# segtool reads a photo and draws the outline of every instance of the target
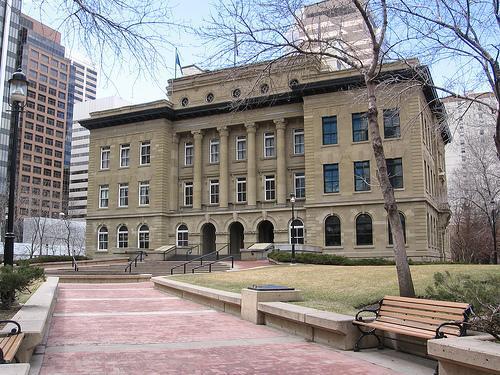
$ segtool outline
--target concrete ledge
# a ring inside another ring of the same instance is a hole
[[[129,260],[126,256],[121,258],[96,259],[90,260],[83,260],[77,261],[79,267],[93,266],[98,265],[102,265],[123,264],[127,263]],[[69,261],[64,261],[60,262],[54,262],[34,263],[31,265],[48,269],[57,268],[71,268],[73,262]]]
[[[143,282],[150,281],[152,274],[134,274],[112,275],[79,275],[75,273],[70,275],[59,275],[59,283],[120,283]]]
[[[46,282],[44,282],[15,315],[12,319],[18,322],[21,326],[21,328],[25,335],[17,354],[17,357],[20,362],[29,362],[32,354],[35,347],[41,343],[44,335],[48,328],[48,321],[52,314],[55,304],[55,298],[59,279],[56,277],[48,277]],[[7,334],[12,326],[6,325],[1,332]]]
[[[26,363],[19,363],[17,364],[6,364],[0,365],[0,371],[2,375],[28,375],[30,370],[30,364]]]
[[[493,336],[487,335],[476,335],[478,336],[458,337],[441,339],[429,340],[428,345],[428,353],[439,361],[439,375],[475,375],[500,374],[500,343],[494,342]]]

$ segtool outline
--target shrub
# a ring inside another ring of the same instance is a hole
[[[55,262],[72,261],[72,257],[71,256],[63,255],[46,255],[37,257],[34,258],[21,260],[15,263],[19,264],[18,265],[23,263],[28,264],[44,263],[49,262]],[[77,261],[84,260],[89,260],[89,258],[85,256],[77,255],[76,254],[75,258]]]
[[[469,303],[473,305],[472,314],[469,325],[473,330],[489,333],[500,341],[500,275],[486,274],[481,278],[473,278],[469,275],[463,274],[459,274],[452,276],[448,271],[444,273],[439,272],[434,274],[434,285],[427,288],[426,293],[428,298],[451,301]]]
[[[19,267],[5,266],[0,268],[0,293],[1,307],[8,310],[16,299],[17,292],[27,291],[29,286],[36,280],[44,278],[45,274],[43,269],[38,267],[34,267],[27,265],[23,265]]]
[[[364,265],[394,265],[393,261],[380,258],[352,259],[343,256],[331,254],[311,253],[296,252],[296,262],[310,264],[331,265],[355,266]],[[289,252],[272,251],[267,257],[279,262],[291,262],[291,253]]]

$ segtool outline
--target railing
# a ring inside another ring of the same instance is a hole
[[[174,270],[178,268],[183,267],[183,272],[185,275],[187,265],[194,262],[200,261],[200,265],[203,265],[203,260],[210,256],[215,254],[217,262],[219,259],[219,252],[228,246],[229,245],[226,245],[221,248],[212,252],[193,259],[181,264],[175,266],[170,269],[170,272],[172,276],[174,271]],[[199,248],[199,245],[194,246]]]
[[[175,247],[168,249],[163,252],[163,259],[165,262],[167,258],[167,254],[172,253],[170,252],[174,252],[175,256],[177,253],[177,248],[175,245]]]
[[[72,267],[75,272],[78,272],[79,270],[78,264],[74,255],[72,255]]]
[[[234,268],[234,256],[226,256],[228,257],[224,257],[212,262],[203,264],[192,268],[192,273],[195,273],[195,270],[209,266],[209,273],[213,272],[212,271],[212,265],[224,261],[222,260],[231,259],[231,269]]]
[[[163,252],[163,260],[166,261],[167,259],[167,254],[174,252],[174,255],[177,255],[177,250],[179,250],[179,249],[176,245],[174,248],[168,249]],[[193,252],[193,249],[198,248],[199,248],[199,245],[195,245],[188,248],[187,249],[185,254],[186,258],[186,261],[189,260],[189,254],[190,256]]]
[[[134,264],[134,267],[138,267],[137,266],[138,259],[141,263],[145,257],[149,255],[147,253],[143,251],[139,251],[133,260],[130,261],[126,267],[124,271],[127,272],[127,270],[131,273],[132,264]]]

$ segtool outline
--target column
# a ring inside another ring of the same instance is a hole
[[[255,146],[256,124],[254,123],[249,123],[245,125],[247,132],[247,205],[252,206],[256,206],[256,144]]]
[[[178,209],[179,190],[178,177],[178,165],[179,143],[179,139],[178,135],[174,133],[172,138],[171,149],[170,175],[170,182],[169,186],[170,190],[170,211],[177,211]]]
[[[285,205],[286,203],[287,190],[286,169],[286,160],[287,152],[286,147],[285,132],[286,124],[284,119],[277,120],[273,120],[276,126],[276,146],[277,168],[276,184],[277,192],[277,204]]]
[[[193,186],[193,209],[201,209],[202,195],[202,183],[203,185],[202,176],[202,143],[203,135],[202,130],[197,130],[192,132],[194,139],[194,164],[193,171],[194,169]]]
[[[219,133],[220,140],[219,161],[219,203],[220,207],[227,208],[228,206],[229,189],[228,154],[228,136],[229,132],[227,126],[222,126],[217,129]]]

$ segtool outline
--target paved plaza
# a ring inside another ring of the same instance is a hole
[[[46,375],[69,374],[284,374],[364,374],[395,374],[399,373],[382,366],[375,365],[349,354],[322,346],[265,326],[257,326],[231,315],[157,291],[150,282],[129,284],[60,284],[55,310],[51,323],[41,364],[40,374]]]

